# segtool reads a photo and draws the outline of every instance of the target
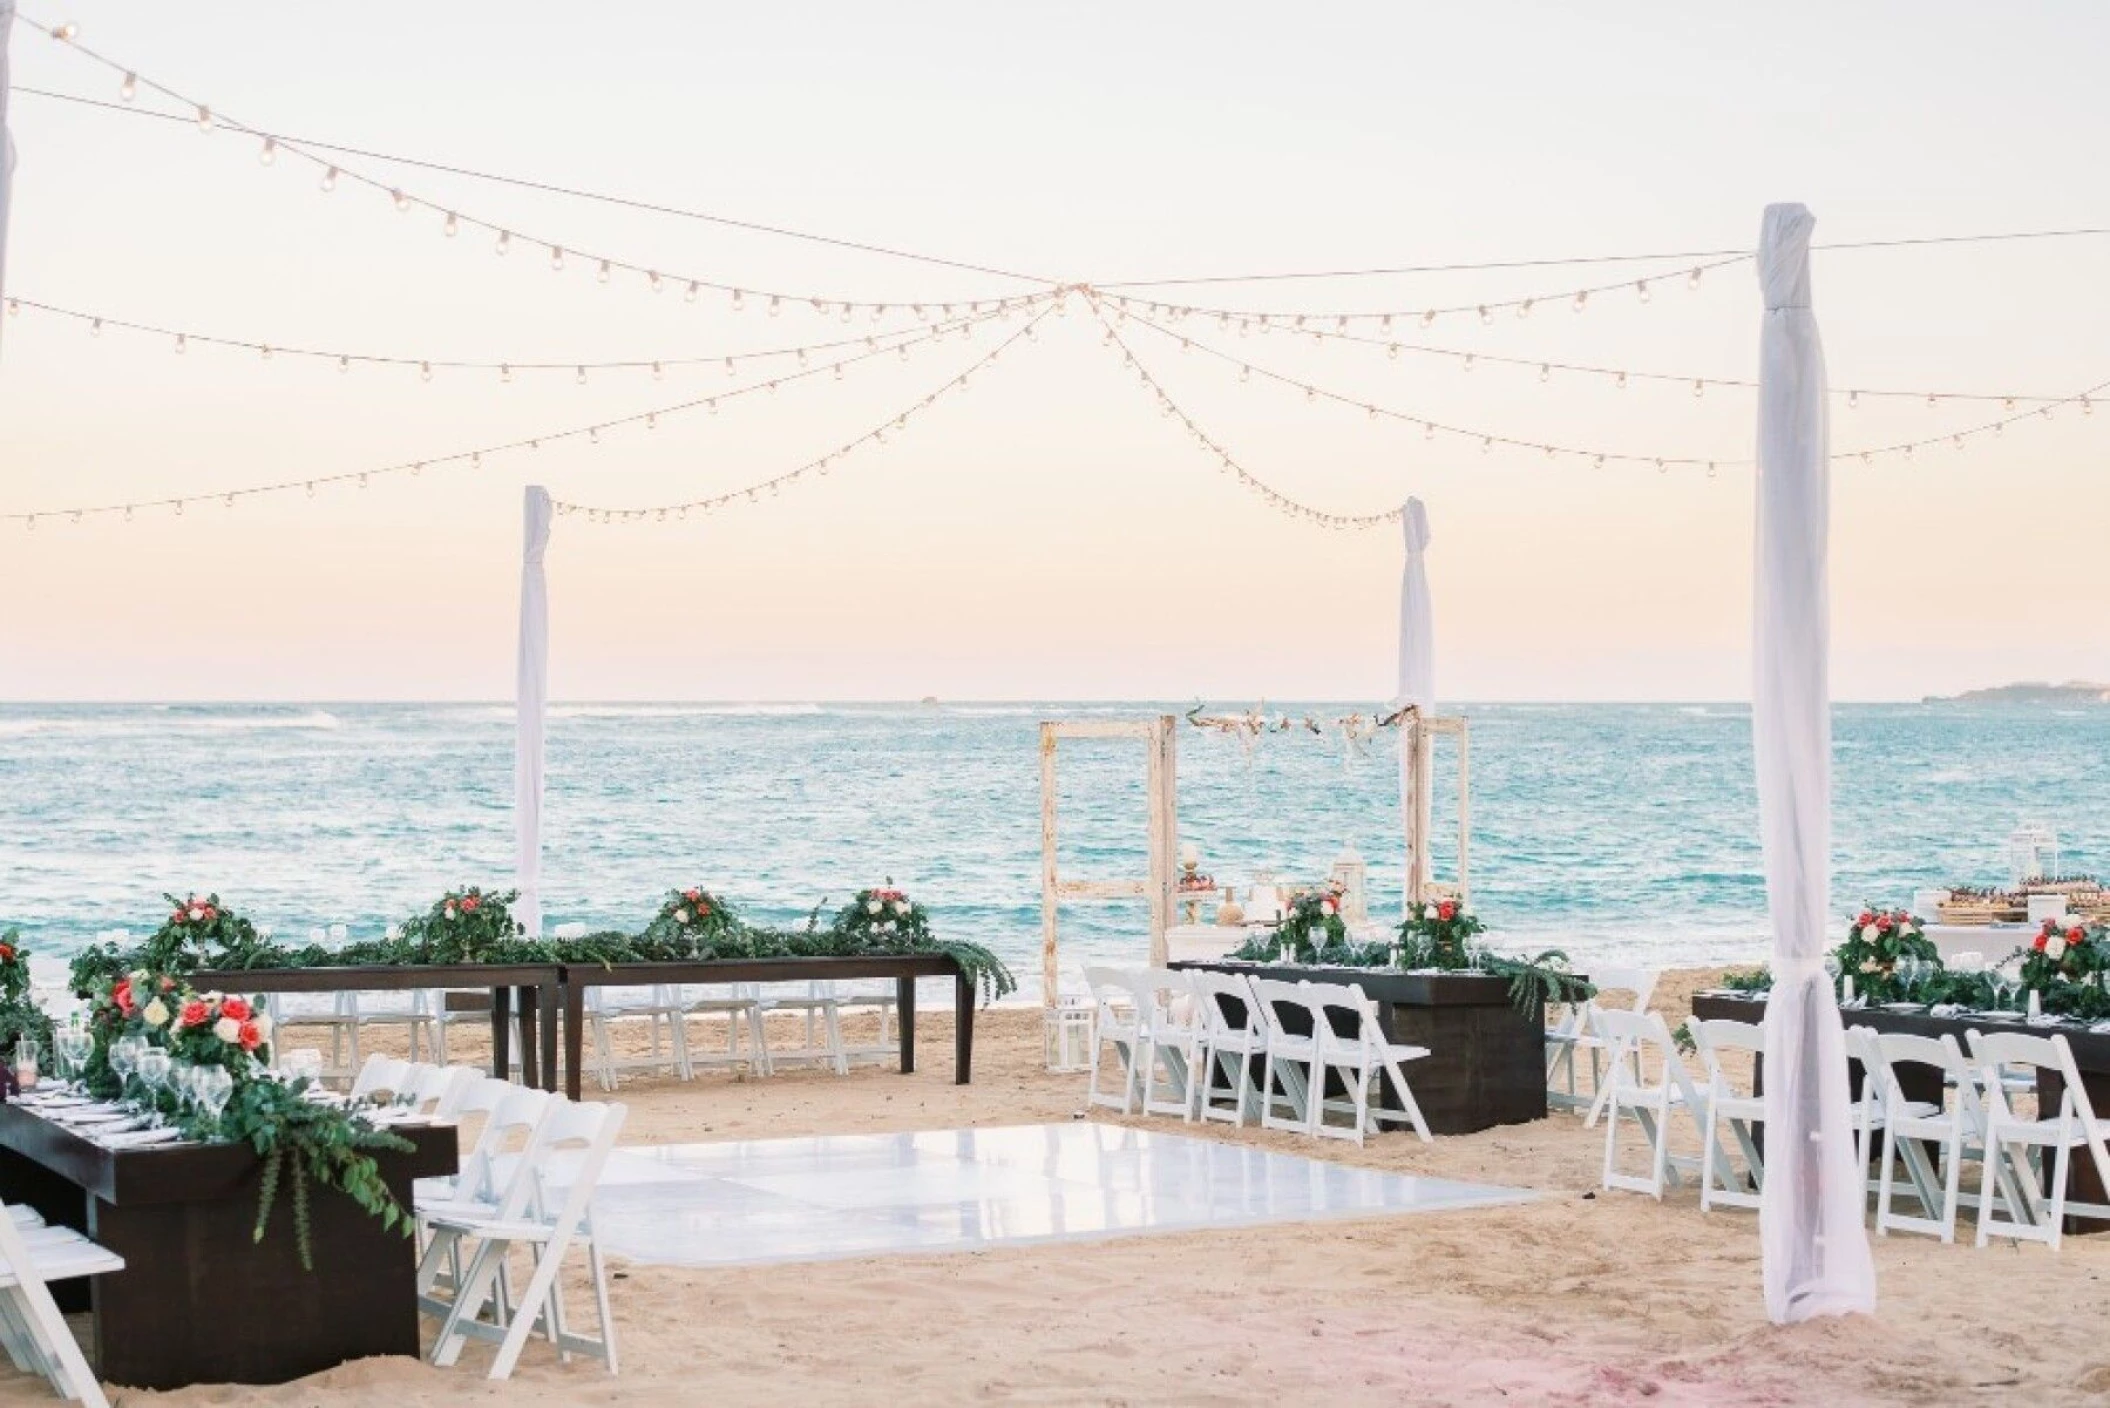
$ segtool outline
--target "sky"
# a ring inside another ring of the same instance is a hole
[[[898,307],[1157,278],[1750,248],[1767,201],[1808,203],[1822,243],[2110,225],[2096,172],[2110,129],[2098,82],[2110,11],[2083,3],[1706,6],[1086,4],[376,3],[358,7],[21,0],[29,19],[78,22],[81,42],[252,127],[943,256],[1032,278],[938,267],[348,157],[345,166],[574,251],[562,274],[523,236],[503,258],[480,229],[445,237],[438,216],[259,154],[255,139],[18,95],[7,294],[106,317],[284,346],[490,362],[710,358],[907,327]],[[0,523],[0,699],[493,699],[512,693],[523,485],[596,506],[656,506],[755,483],[884,426],[1023,326],[1013,321],[627,429],[350,487],[71,524],[64,508],[355,472],[633,415],[768,379],[716,365],[575,375],[354,368],[130,335],[28,310],[0,322],[0,512],[58,512],[32,530]],[[549,552],[552,695],[570,699],[1385,698],[1393,687],[1399,530],[1333,531],[1283,516],[1237,485],[1144,391],[1081,296],[967,384],[820,476],[718,513],[623,525],[560,517]],[[1752,393],[1553,372],[1538,361],[1730,379],[1754,376],[1760,305],[1748,263],[1685,285],[1686,258],[1657,263],[1170,287],[1164,297],[1284,312],[1476,304],[1649,275],[1655,284],[1514,317],[1447,316],[1411,339],[1523,367],[1183,324],[1227,362],[1130,323],[1121,336],[1196,422],[1255,474],[1315,507],[1364,514],[1420,494],[1431,516],[1438,694],[1449,699],[1738,699],[1749,688]],[[2067,410],[1952,449],[1834,467],[1834,692],[1843,699],[1902,699],[2008,680],[2110,677],[2110,613],[2098,568],[2110,417]],[[1835,386],[2062,396],[2110,379],[2110,238],[1819,252],[1815,300]],[[1236,373],[1237,360],[1418,418],[1616,453],[1721,459],[1717,473],[1582,464],[1440,436]],[[581,249],[732,285],[895,304],[883,323],[648,290],[639,276],[598,281]],[[1996,405],[1905,399],[1834,409],[1835,451],[1950,433],[2000,417]],[[117,75],[18,25],[15,84],[115,99]]]

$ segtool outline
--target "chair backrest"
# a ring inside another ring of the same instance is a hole
[[[1725,1094],[1733,1089],[1722,1062],[1724,1052],[1741,1052],[1755,1056],[1763,1055],[1764,1048],[1764,1030],[1761,1025],[1729,1019],[1694,1019],[1687,1023],[1687,1030],[1703,1062],[1712,1088]]]
[[[1633,1000],[1626,1010],[1641,1012],[1646,1010],[1659,977],[1658,970],[1631,967],[1589,964],[1587,974],[1589,981],[1601,992],[1627,992],[1633,994]],[[1599,1007],[1613,1005],[1599,1002]]]
[[[1303,983],[1292,983],[1254,976],[1249,979],[1256,1001],[1263,1027],[1270,1038],[1284,1037],[1297,1038],[1283,1020],[1281,1009],[1285,1005],[1312,1014]]]
[[[1591,1020],[1611,1051],[1608,1066],[1612,1082],[1631,1084],[1637,1081],[1647,1084],[1645,1075],[1637,1076],[1633,1070],[1640,1065],[1640,1053],[1653,1053],[1668,1080],[1674,1070],[1683,1076],[1683,1068],[1661,1015],[1653,1012],[1639,1012],[1613,1007],[1593,1009]],[[1631,1051],[1636,1059],[1630,1064],[1625,1058]]]
[[[1319,1036],[1321,1044],[1329,1049],[1359,1051],[1369,1038],[1376,1035],[1375,1006],[1359,983],[1308,982],[1302,985],[1307,1005],[1314,1014],[1314,1032]],[[1337,1025],[1330,1015],[1337,1012],[1346,1014],[1346,1021]]]
[[[515,1175],[529,1171],[542,1124],[550,1105],[561,1097],[529,1087],[506,1084],[506,1093],[493,1104],[471,1152],[463,1159],[457,1189],[461,1196],[477,1199],[502,1199],[498,1170],[502,1159],[511,1154],[520,1156]],[[517,1178],[507,1180],[504,1195],[508,1197]]]
[[[1972,1029],[1967,1034],[1972,1056],[1982,1074],[1986,1103],[2003,1116],[2009,1115],[2002,1074],[2006,1066],[2023,1066],[2059,1074],[2066,1091],[2060,1112],[2039,1107],[2039,1118],[2052,1119],[2087,1108],[2086,1123],[2093,1126],[2093,1115],[2067,1040],[2063,1034],[2042,1035],[2013,1031],[1980,1032]]]
[[[1128,973],[1128,987],[1134,998],[1139,1013],[1146,1013],[1155,1029],[1185,1031],[1195,1027],[1200,1019],[1192,982],[1186,971],[1155,968],[1141,968]]]
[[[1945,1032],[1938,1038],[1903,1033],[1873,1032],[1869,1047],[1880,1066],[1884,1098],[1894,1112],[1902,1111],[1904,1099],[1896,1067],[1904,1065],[1920,1065],[1934,1068],[1955,1084],[1958,1102],[1957,1113],[1967,1131],[1977,1130],[1983,1127],[1983,1106],[1977,1089],[1972,1066],[1953,1035]]]
[[[1264,1031],[1258,1001],[1245,974],[1206,969],[1187,970],[1199,1003],[1204,1031],[1213,1036],[1247,1036]],[[1226,1010],[1230,1003],[1236,1003],[1239,1015],[1235,1018]]]
[[[531,1152],[523,1160],[523,1167],[530,1171],[532,1184],[527,1204],[510,1215],[529,1210],[563,1233],[577,1226],[588,1210],[601,1172],[628,1113],[622,1103],[573,1102],[560,1097],[552,1100],[537,1128]],[[560,1205],[551,1195],[561,1171],[565,1195]],[[578,1156],[558,1166],[556,1155],[578,1149]]]
[[[1086,966],[1082,972],[1097,1007],[1097,1021],[1102,1031],[1123,1027],[1136,1016],[1132,1010],[1134,999],[1129,983],[1129,974],[1124,970],[1103,966]]]
[[[396,1097],[406,1092],[409,1078],[409,1067],[405,1061],[376,1054],[368,1057],[355,1078],[350,1093],[351,1099],[370,1099],[383,1092]]]
[[[419,1065],[409,1083],[409,1089],[400,1093],[405,1102],[439,1120],[455,1120],[470,1092],[483,1077],[477,1068],[460,1065],[449,1066]]]

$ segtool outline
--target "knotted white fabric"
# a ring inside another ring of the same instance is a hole
[[[1846,1048],[1835,994],[1822,964],[1830,905],[1830,757],[1827,560],[1829,485],[1826,371],[1812,306],[1808,251],[1814,217],[1799,203],[1766,208],[1757,262],[1764,298],[1757,436],[1754,737],[1774,975],[1765,1026],[1765,1165],[1761,1217],[1765,1297],[1769,1316],[1778,1323],[1875,1308],[1875,1276],[1863,1225],[1864,1181],[1850,1127]]]
[[[1415,705],[1425,715],[1434,705],[1432,604],[1425,559],[1430,534],[1424,506],[1418,498],[1408,498],[1402,509],[1404,552],[1400,594],[1396,705]],[[1418,898],[1418,887],[1426,878],[1426,852],[1429,823],[1428,790],[1414,787],[1418,731],[1403,727],[1399,731],[1399,770],[1404,823],[1418,848],[1409,854],[1408,902]]]
[[[11,83],[9,45],[15,14],[15,0],[0,0],[0,297],[4,297],[7,238],[11,210],[12,180],[16,160],[13,141],[7,118]]]
[[[524,545],[517,672],[515,808],[516,830],[516,885],[521,895],[514,912],[528,936],[540,936],[541,813],[544,791],[544,733],[547,701],[548,601],[544,560],[552,518],[552,501],[543,486],[528,486],[524,498]]]

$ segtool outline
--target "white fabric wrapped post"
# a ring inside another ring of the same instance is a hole
[[[1404,553],[1400,598],[1396,705],[1415,705],[1425,716],[1434,706],[1432,605],[1424,554],[1431,539],[1424,507],[1419,498],[1408,498],[1402,510]],[[1399,729],[1399,766],[1403,820],[1408,842],[1407,903],[1417,900],[1428,878],[1428,834],[1431,813],[1429,780],[1426,776],[1427,749],[1423,746],[1426,735],[1416,727],[1404,726]]]
[[[517,673],[515,811],[516,815],[516,882],[521,895],[514,914],[530,937],[541,934],[540,872],[540,817],[544,792],[544,734],[547,696],[548,602],[544,560],[552,518],[552,503],[542,486],[528,486],[524,500],[524,544]]]
[[[1811,300],[1808,251],[1814,217],[1799,203],[1766,208],[1758,257],[1765,307],[1760,354],[1753,722],[1768,904],[1774,939],[1772,988],[1765,1022],[1765,1166],[1761,1218],[1765,1294],[1769,1316],[1778,1323],[1875,1308],[1875,1276],[1863,1225],[1864,1183],[1850,1126],[1846,1049],[1835,994],[1822,966],[1830,901],[1830,758],[1827,565],[1829,480],[1826,372]]]
[[[10,128],[7,122],[11,81],[9,45],[16,8],[14,0],[0,0],[0,297],[4,297],[7,239],[12,197],[12,178],[15,165],[15,152]]]

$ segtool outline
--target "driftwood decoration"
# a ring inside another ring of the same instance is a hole
[[[1042,806],[1042,876],[1043,1004],[1052,1009],[1059,999],[1058,912],[1061,901],[1142,898],[1149,902],[1150,965],[1162,968],[1167,960],[1166,932],[1173,911],[1177,841],[1177,764],[1175,716],[1163,715],[1146,720],[1043,721],[1039,727]],[[1057,747],[1062,740],[1132,739],[1145,743],[1149,874],[1143,880],[1065,879],[1059,874],[1057,855]]]
[[[1402,793],[1402,812],[1406,846],[1407,870],[1406,901],[1451,896],[1462,901],[1469,899],[1470,775],[1469,732],[1467,720],[1461,717],[1422,716],[1411,707],[1401,712],[1405,715],[1403,745],[1408,761]],[[1431,851],[1434,740],[1441,735],[1457,740],[1457,872],[1454,882],[1435,879]]]

